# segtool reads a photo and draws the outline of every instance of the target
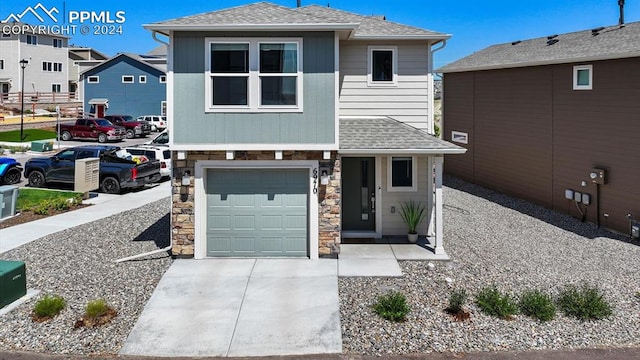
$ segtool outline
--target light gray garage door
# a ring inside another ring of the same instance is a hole
[[[297,257],[308,256],[308,197],[309,179],[308,170],[303,169],[251,170],[237,170],[209,169],[207,173],[207,257],[280,257],[284,256]]]

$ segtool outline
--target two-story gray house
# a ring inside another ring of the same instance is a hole
[[[174,169],[172,211],[172,245],[175,256],[214,257],[308,257],[312,259],[339,253],[341,241],[350,237],[369,238],[408,234],[399,214],[401,204],[410,198],[428,205],[429,215],[418,231],[427,236],[434,252],[445,257],[442,241],[442,172],[444,155],[464,153],[464,149],[430,135],[433,131],[433,51],[443,45],[450,35],[394,23],[381,17],[364,16],[320,6],[289,8],[264,2],[144,25],[157,38],[158,33],[168,37],[167,108]]]

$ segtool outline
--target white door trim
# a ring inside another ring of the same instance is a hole
[[[362,158],[367,157],[375,159],[375,187],[376,191],[375,214],[375,238],[382,238],[382,203],[383,199],[382,194],[382,156],[368,155],[362,155],[341,155],[340,158]],[[345,231],[341,231],[343,237],[349,238],[366,237],[370,237],[371,232],[348,231],[344,235]]]
[[[212,169],[308,169],[309,173],[309,218],[308,222],[309,242],[308,241],[310,259],[318,259],[319,255],[318,248],[319,237],[318,218],[318,203],[317,192],[313,192],[319,185],[319,179],[314,178],[314,170],[318,172],[319,162],[314,160],[284,161],[274,161],[248,160],[236,161],[205,160],[201,161],[196,161],[195,166],[194,196],[195,200],[194,208],[195,226],[194,233],[195,237],[194,242],[194,259],[202,259],[206,258],[206,213],[207,209],[206,196],[207,170]]]

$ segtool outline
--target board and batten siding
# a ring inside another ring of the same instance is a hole
[[[173,37],[173,98],[174,102],[172,131],[173,141],[175,145],[217,145],[232,144],[301,145],[302,150],[306,144],[336,144],[335,75],[335,40],[333,32],[308,32],[304,33],[276,32],[228,32],[224,33],[206,32],[176,32]],[[205,113],[205,41],[206,37],[239,37],[272,39],[282,37],[303,37],[303,113],[231,113]]]
[[[581,218],[574,201],[565,200],[565,190],[569,189],[591,195],[591,204],[580,208],[586,211],[586,220],[625,233],[629,232],[628,212],[640,220],[640,149],[639,145],[640,123],[637,119],[640,111],[640,58],[623,59],[509,69],[444,74],[444,139],[451,142],[450,130],[469,131],[470,140],[467,153],[449,158],[445,164],[445,172],[495,190],[515,196]],[[593,88],[589,90],[573,90],[573,67],[577,65],[593,65]],[[606,169],[607,183],[598,187],[589,180],[589,172],[594,167]]]
[[[407,227],[403,222],[400,215],[400,207],[403,202],[413,200],[421,203],[426,206],[427,202],[427,169],[428,157],[417,157],[417,168],[418,174],[417,178],[418,186],[417,191],[400,191],[388,192],[388,177],[390,158],[387,156],[381,156],[381,176],[382,200],[381,204],[382,218],[382,232],[384,236],[407,235]],[[418,233],[422,235],[426,234],[428,230],[428,218],[424,220],[417,229]],[[395,207],[395,213],[391,213],[391,207]]]
[[[428,57],[429,45],[422,41],[391,42],[373,41],[340,41],[340,116],[387,116],[421,129],[428,129],[428,106],[429,102],[428,79]],[[398,77],[397,86],[368,86],[367,79],[369,46],[397,46],[398,52]]]

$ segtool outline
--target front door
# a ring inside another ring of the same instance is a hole
[[[0,90],[0,96],[2,96],[2,100],[4,101],[8,100],[8,95],[10,87],[8,83],[1,83]]]
[[[101,118],[104,117],[105,113],[105,105],[99,104],[97,105],[96,106],[96,116],[97,118]]]
[[[375,157],[360,158],[342,157],[342,199],[343,203],[342,214],[342,227],[344,231],[376,231],[375,216]]]

